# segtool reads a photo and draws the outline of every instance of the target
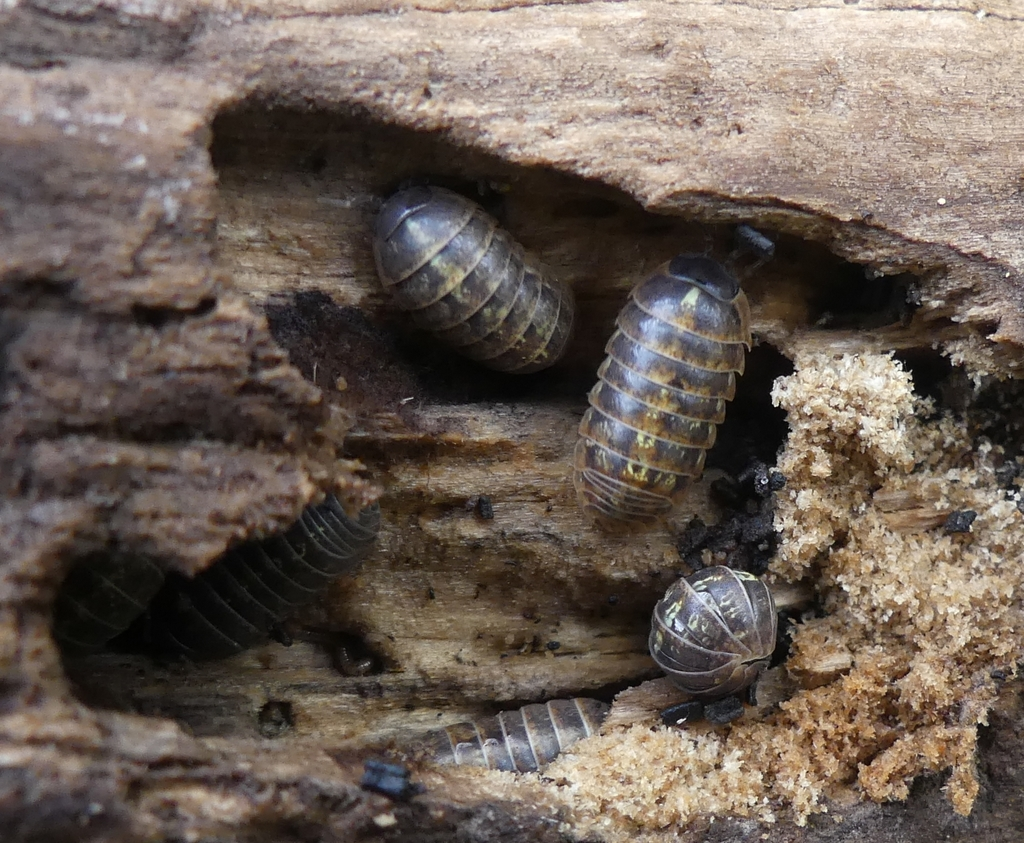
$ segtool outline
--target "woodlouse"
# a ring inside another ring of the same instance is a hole
[[[146,618],[149,638],[158,649],[198,659],[223,657],[238,653],[266,639],[275,625],[292,611],[313,601],[336,576],[353,571],[369,552],[377,536],[380,520],[379,506],[363,508],[356,520],[347,516],[336,497],[328,496],[323,503],[305,509],[296,523],[282,534],[236,546],[193,579],[171,574],[151,604]]]
[[[399,308],[410,312],[414,323],[466,356],[500,372],[529,373],[551,366],[563,355],[572,334],[575,306],[571,289],[528,259],[522,248],[479,206],[458,194],[439,187],[416,186],[392,195],[384,204],[376,220],[373,247],[379,277]]]
[[[431,760],[436,763],[487,767],[494,770],[528,772],[537,771],[574,743],[597,732],[607,716],[611,706],[600,701],[586,698],[574,698],[527,706],[470,722],[459,723],[429,733],[425,736],[424,745]]]
[[[53,636],[66,654],[82,654],[97,651],[130,626],[143,612],[165,580],[161,567],[145,557],[118,552],[104,555],[96,554],[82,560],[71,569],[57,593],[53,610]]]
[[[580,505],[598,524],[614,530],[652,523],[668,513],[681,501],[690,480],[701,475],[706,452],[715,442],[717,424],[724,420],[726,402],[734,397],[737,374],[743,373],[746,351],[751,345],[749,304],[736,279],[718,262],[702,256],[677,256],[637,286],[616,321],[617,328],[606,347],[607,356],[598,371],[599,380],[588,396],[590,405],[581,422],[574,458],[574,483]]]
[[[752,685],[769,662],[776,644],[777,618],[774,600],[768,587],[754,575],[721,566],[713,566],[681,579],[671,586],[654,608],[649,639],[650,653],[658,665],[680,689],[703,701],[717,700],[745,689]]]

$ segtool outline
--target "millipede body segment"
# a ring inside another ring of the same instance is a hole
[[[155,562],[142,556],[119,553],[95,554],[81,561],[73,567],[59,589],[55,599],[53,613],[53,636],[66,654],[84,654],[98,650],[130,626],[143,612],[164,581],[163,571]]]
[[[415,324],[467,357],[495,370],[529,374],[552,365],[564,354],[572,333],[575,305],[571,289],[534,263],[505,231],[474,202],[443,188],[421,186],[400,191],[386,200],[376,220],[373,247],[380,280],[399,308],[409,312]]]
[[[714,260],[700,256],[678,256],[638,285],[617,318],[615,331],[605,349],[608,355],[598,370],[599,381],[589,394],[589,407],[581,422],[574,457],[574,483],[581,508],[601,526],[613,530],[649,524],[670,513],[682,498],[690,480],[702,474],[706,451],[714,445],[717,425],[724,420],[726,404],[735,394],[736,376],[744,371],[745,352],[751,345],[749,305],[735,278]]]
[[[455,724],[444,729],[435,730],[425,735],[424,746],[431,761],[440,764],[478,766],[505,771],[535,772],[551,761],[571,745],[598,732],[610,709],[610,704],[587,698],[576,698],[531,705],[474,721]]]
[[[171,574],[150,607],[146,620],[150,639],[157,649],[198,659],[223,657],[238,653],[266,639],[275,625],[292,611],[313,601],[335,577],[353,571],[371,550],[379,529],[380,513],[377,504],[362,510],[356,520],[348,517],[335,496],[328,496],[323,503],[305,509],[296,523],[284,533],[237,546],[193,578]]]

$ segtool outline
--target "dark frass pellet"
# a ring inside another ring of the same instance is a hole
[[[970,532],[973,523],[977,517],[977,512],[970,510],[958,510],[949,514],[944,524],[944,529],[946,533],[966,533]]]

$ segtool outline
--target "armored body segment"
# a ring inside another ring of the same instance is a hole
[[[504,771],[536,772],[576,742],[597,732],[611,708],[608,704],[592,699],[576,698],[528,705],[520,709],[502,712],[495,716],[457,724],[427,733],[423,742],[429,757],[434,763],[477,766]]]
[[[462,354],[496,370],[517,373],[534,372],[554,364],[563,355],[571,337],[576,305],[571,290],[528,258],[521,247],[476,204],[450,191],[435,187],[414,187],[396,193],[385,202],[376,222],[373,245],[378,272],[384,288],[391,293],[397,306],[411,314],[413,322]]]
[[[777,631],[777,617],[773,598],[767,586],[755,576],[716,565],[679,580],[671,586],[653,611],[649,647],[652,657],[678,687],[700,700],[715,700],[742,690],[752,684],[767,665],[775,648]]]
[[[130,626],[143,612],[164,581],[163,570],[154,562],[144,557],[119,553],[93,555],[73,567],[58,591],[54,605],[53,635],[65,653],[83,655],[98,650]]]
[[[236,546],[196,577],[171,576],[151,604],[147,619],[147,632],[157,649],[198,659],[217,658],[236,654],[266,639],[274,626],[292,611],[313,601],[335,577],[353,571],[371,550],[379,529],[380,515],[377,505],[362,510],[356,520],[349,517],[333,495],[321,504],[307,508],[296,523],[283,534]]]
[[[724,420],[725,402],[734,396],[736,375],[743,372],[746,351],[750,346],[749,305],[736,280],[717,262],[700,256],[681,256],[672,260],[635,288],[616,321],[617,329],[605,348],[608,356],[598,371],[599,381],[588,397],[590,405],[581,422],[574,460],[574,483],[580,505],[600,526],[613,531],[646,526],[669,514],[678,505],[691,479],[701,476],[705,452],[714,445],[717,424]]]

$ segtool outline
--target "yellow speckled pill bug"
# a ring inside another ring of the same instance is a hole
[[[502,712],[495,716],[457,724],[428,733],[422,743],[433,763],[486,767],[506,771],[535,772],[551,761],[572,744],[597,732],[610,710],[609,704],[587,698],[548,701],[544,704],[532,704],[516,710]]]
[[[438,187],[420,186],[399,191],[385,202],[376,220],[373,247],[380,280],[399,308],[410,313],[415,324],[464,355],[500,372],[530,373],[552,366],[565,352],[572,333],[575,305],[571,289],[532,262],[517,243],[479,206],[454,192]]]
[[[739,692],[751,685],[768,665],[776,644],[777,618],[774,600],[768,587],[754,575],[716,565],[700,571],[673,584],[654,608],[649,639],[650,654],[678,688],[700,701],[711,701]]]
[[[581,422],[574,460],[574,483],[581,508],[601,526],[614,531],[650,524],[670,513],[681,500],[690,481],[702,473],[706,451],[715,443],[716,425],[724,420],[726,403],[735,395],[736,376],[744,371],[745,353],[751,345],[749,304],[737,281],[720,263],[702,256],[677,256],[637,286],[616,321],[617,328],[606,347],[607,356],[598,371],[599,380],[588,396],[590,405]]]

